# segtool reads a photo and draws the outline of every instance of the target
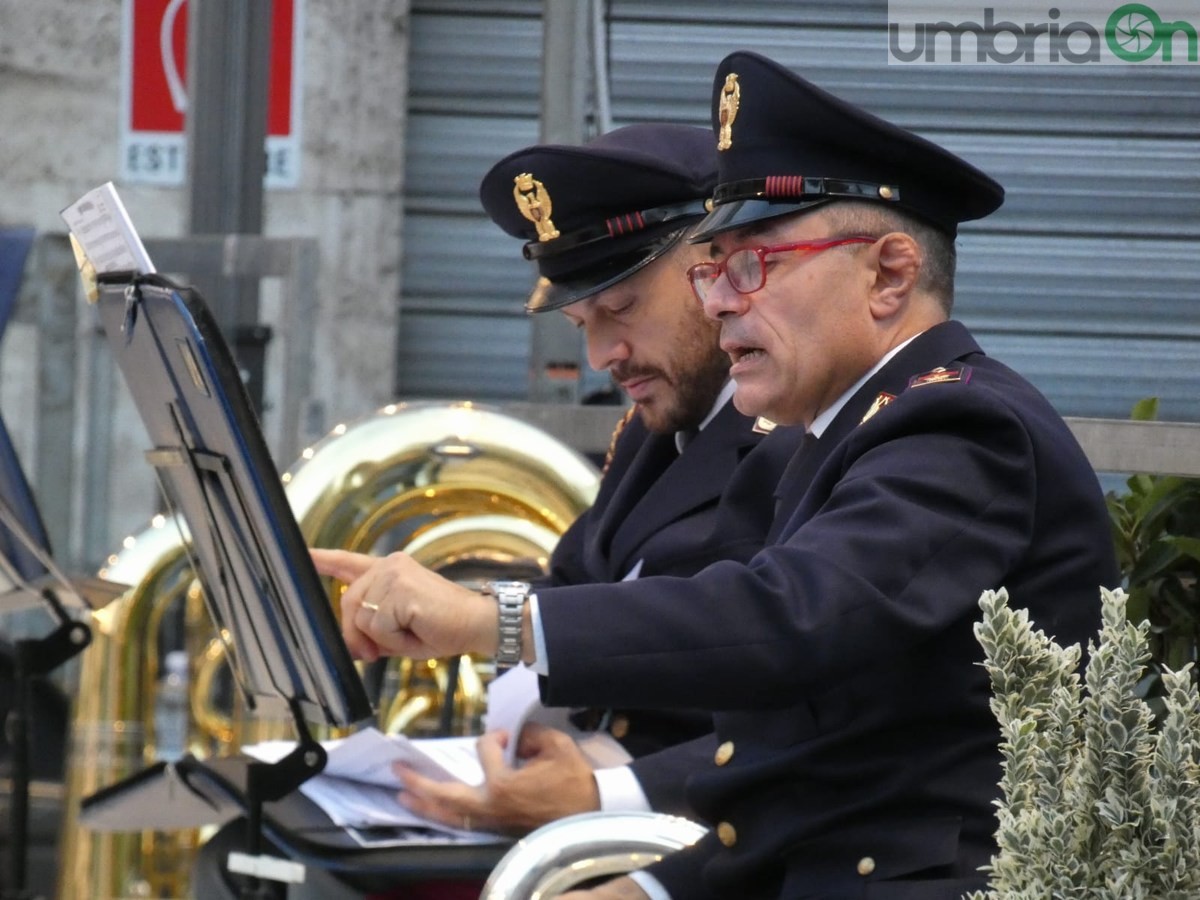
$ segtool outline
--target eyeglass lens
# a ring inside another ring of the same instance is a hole
[[[729,255],[722,263],[711,262],[694,265],[688,272],[696,296],[702,301],[706,299],[709,291],[720,276],[723,269],[732,287],[737,291],[743,293],[751,293],[761,288],[765,281],[765,274],[760,256],[755,250],[742,248]]]
[[[743,248],[729,255],[725,263],[725,269],[731,285],[736,290],[742,293],[750,293],[756,291],[762,287],[765,281],[765,275],[762,257],[755,250]]]

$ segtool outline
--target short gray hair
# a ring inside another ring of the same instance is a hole
[[[912,236],[921,248],[923,256],[922,268],[918,285],[938,299],[945,313],[949,315],[953,306],[956,263],[956,251],[954,239],[940,230],[905,212],[872,201],[840,200],[828,205],[823,211],[835,233],[841,235],[861,234],[879,237],[890,232],[901,232]]]

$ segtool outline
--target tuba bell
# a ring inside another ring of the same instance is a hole
[[[668,854],[692,845],[707,832],[705,827],[687,818],[652,812],[599,812],[569,816],[540,827],[514,845],[494,868],[483,889],[479,900],[550,900],[594,881],[630,872],[656,862]]]
[[[392,404],[358,421],[335,428],[282,476],[290,505],[309,545],[382,553],[402,549],[444,576],[467,583],[493,578],[517,578],[541,572],[562,531],[594,500],[599,473],[583,456],[537,428],[494,409],[469,403]],[[231,710],[216,708],[223,642],[215,637],[175,518],[160,517],[110,558],[101,576],[133,586],[95,614],[93,645],[83,654],[81,682],[74,709],[60,848],[59,900],[184,895],[196,833],[98,833],[78,828],[81,799],[138,771],[154,757],[153,710],[158,668],[160,622],[171,612],[183,611],[185,645],[192,663],[192,750],[201,756],[229,753],[241,745],[272,736],[274,724],[248,714],[233,691]],[[463,733],[473,728],[481,711],[488,663],[466,659],[416,664],[396,660],[385,674],[380,706],[388,730],[422,731],[433,718]],[[441,703],[451,697],[450,716]]]
[[[401,548],[429,567],[463,578],[503,575],[515,564],[543,567],[563,530],[593,501],[599,480],[596,470],[583,456],[535,427],[490,408],[470,403],[422,403],[393,404],[354,424],[335,428],[327,438],[302,453],[301,460],[283,475],[287,496],[308,544],[379,553]]]
[[[529,578],[543,573],[559,536],[594,499],[599,477],[596,468],[577,452],[533,426],[477,403],[421,403],[393,404],[350,426],[338,426],[326,439],[303,452],[300,462],[283,475],[287,495],[308,546],[338,548],[380,555],[401,549],[431,570],[473,587],[491,578]],[[490,673],[488,660],[416,661],[398,659],[386,661],[379,691],[380,727],[384,732],[476,734],[483,709],[484,687]],[[327,583],[331,596],[340,596],[337,584]]]

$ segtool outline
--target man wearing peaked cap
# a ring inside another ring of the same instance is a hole
[[[688,800],[712,830],[694,846],[637,873],[565,898],[777,898],[954,900],[987,882],[980,870],[995,850],[993,805],[1000,776],[999,730],[989,710],[990,686],[973,630],[982,591],[1002,588],[1060,643],[1086,642],[1099,624],[1099,587],[1118,583],[1106,511],[1095,475],[1063,420],[1025,379],[987,355],[952,314],[957,226],[1000,206],[1000,186],[953,154],[822,91],[795,73],[751,52],[736,52],[719,64],[713,87],[713,136],[719,172],[712,213],[698,226],[709,255],[687,271],[697,301],[719,326],[740,411],[802,426],[808,436],[779,483],[777,512],[764,548],[748,562],[721,561],[688,578],[647,578],[628,583],[547,588],[525,609],[522,657],[546,675],[544,695],[552,703],[615,704],[635,695],[644,706],[689,703],[712,710],[720,749],[688,782]],[[406,560],[393,559],[357,571],[343,602],[348,641],[369,640],[391,652],[436,656],[497,647],[493,610],[453,585],[430,583]],[[377,616],[353,609],[366,597],[381,607]]]
[[[519,150],[496,163],[482,180],[480,195],[485,210],[502,229],[523,242],[524,255],[536,262],[541,279],[526,307],[533,313],[559,310],[582,329],[592,366],[609,370],[640,412],[616,437],[596,502],[559,541],[543,586],[610,582],[633,576],[690,575],[717,559],[747,560],[761,547],[773,513],[772,491],[801,434],[778,434],[764,444],[763,429],[729,404],[728,359],[717,345],[717,329],[693,300],[684,271],[706,253],[683,239],[703,214],[715,180],[715,152],[707,129],[665,124],[640,124],[617,129],[582,146],[540,145]],[[452,825],[521,832],[563,815],[599,808],[688,811],[682,796],[686,774],[712,758],[711,715],[697,710],[639,710],[633,697],[620,708],[588,714],[593,723],[603,718],[635,759],[629,768],[592,771],[572,741],[560,732],[531,726],[522,736],[523,765],[518,771],[502,764],[498,735],[486,735],[480,749],[488,765],[488,781],[480,788],[438,783],[407,772],[405,801],[417,812]],[[695,432],[681,452],[677,432]]]
[[[581,145],[537,145],[519,150],[496,163],[482,179],[479,196],[486,213],[507,233],[524,241],[523,255],[535,262],[543,281],[526,306],[531,313],[559,309],[594,295],[630,277],[671,249],[703,215],[715,181],[715,154],[708,132],[691,126],[664,124],[640,124],[619,128]]]
[[[737,52],[723,60],[714,83],[712,120],[718,143],[719,184],[714,192],[712,211],[692,239],[707,240],[715,233],[802,211],[838,200],[865,200],[908,213],[953,237],[960,222],[981,218],[995,211],[1003,202],[1004,190],[993,179],[943,148],[875,116],[823,90],[768,59],[750,52]]]

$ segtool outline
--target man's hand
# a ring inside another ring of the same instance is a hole
[[[509,739],[506,731],[487,732],[478,740],[478,754],[485,777],[484,784],[477,786],[432,781],[399,764],[395,767],[406,788],[399,795],[400,802],[417,814],[456,828],[464,827],[519,835],[563,816],[599,809],[599,795],[589,764],[573,740],[566,733],[531,722],[522,731],[516,755],[525,762],[518,770],[504,762],[504,751]]]
[[[560,895],[560,900],[649,900],[649,898],[633,880],[627,877],[621,877],[605,883],[595,888],[585,891],[573,891]]]
[[[404,553],[397,552],[381,558],[340,550],[312,549],[311,554],[318,573],[348,584],[341,600],[341,626],[346,643],[354,655],[370,662],[384,655],[401,655],[419,659],[447,657],[471,652],[494,656],[498,639],[496,602],[431,572]]]

